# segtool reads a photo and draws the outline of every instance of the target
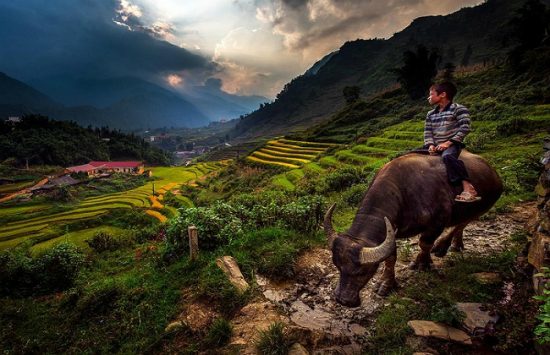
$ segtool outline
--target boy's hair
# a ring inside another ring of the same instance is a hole
[[[457,92],[457,88],[456,87],[453,83],[449,82],[443,82],[441,83],[432,85],[432,87],[439,95],[443,92],[447,93],[447,98],[452,102]]]

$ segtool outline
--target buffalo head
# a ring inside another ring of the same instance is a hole
[[[335,232],[332,225],[332,216],[335,206],[334,204],[326,213],[324,223],[324,229],[328,239],[328,244],[332,251],[333,258],[333,262],[340,272],[340,277],[338,285],[335,291],[335,299],[341,304],[350,307],[357,307],[361,303],[359,295],[360,291],[373,276],[376,272],[380,263],[391,255],[395,249],[395,232],[389,220],[384,216],[386,227],[386,237],[383,243],[375,247],[369,248],[359,244],[360,240],[356,240],[344,235],[342,237]]]

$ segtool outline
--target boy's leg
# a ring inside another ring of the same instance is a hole
[[[442,160],[446,167],[447,174],[450,182],[454,185],[458,185],[462,184],[462,181],[468,179],[468,174],[465,167],[463,162],[458,159],[461,151],[461,147],[454,144],[442,152]]]
[[[463,162],[458,159],[461,151],[461,147],[457,145],[452,145],[442,153],[442,158],[446,168],[449,180],[454,185],[462,185],[463,189],[463,193],[457,196],[457,199],[461,201],[469,201],[476,198],[477,192],[474,187],[469,181],[468,173]]]

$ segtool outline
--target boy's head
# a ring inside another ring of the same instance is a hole
[[[439,95],[440,95],[445,92],[445,97],[451,102],[452,102],[457,92],[457,88],[456,87],[453,83],[449,82],[443,82],[441,83],[432,85],[429,90],[433,90]]]

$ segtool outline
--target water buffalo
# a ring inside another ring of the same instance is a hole
[[[440,157],[417,154],[408,154],[395,159],[386,164],[376,175],[366,193],[350,228],[345,233],[335,233],[332,224],[334,205],[327,211],[324,221],[324,227],[333,256],[333,261],[340,273],[340,279],[335,292],[336,301],[346,306],[355,307],[361,304],[359,293],[376,272],[380,263],[385,260],[385,266],[377,293],[384,296],[396,285],[395,278],[396,249],[395,238],[405,238],[420,234],[419,246],[421,250],[410,267],[418,269],[429,269],[431,262],[430,251],[439,256],[444,256],[452,242],[455,248],[462,249],[462,232],[466,225],[487,211],[499,198],[503,188],[501,180],[494,169],[483,158],[463,150],[460,159],[464,162],[472,183],[482,198],[479,202],[467,203],[456,202],[454,198],[461,191],[461,187],[452,186],[448,181],[445,168]]]

